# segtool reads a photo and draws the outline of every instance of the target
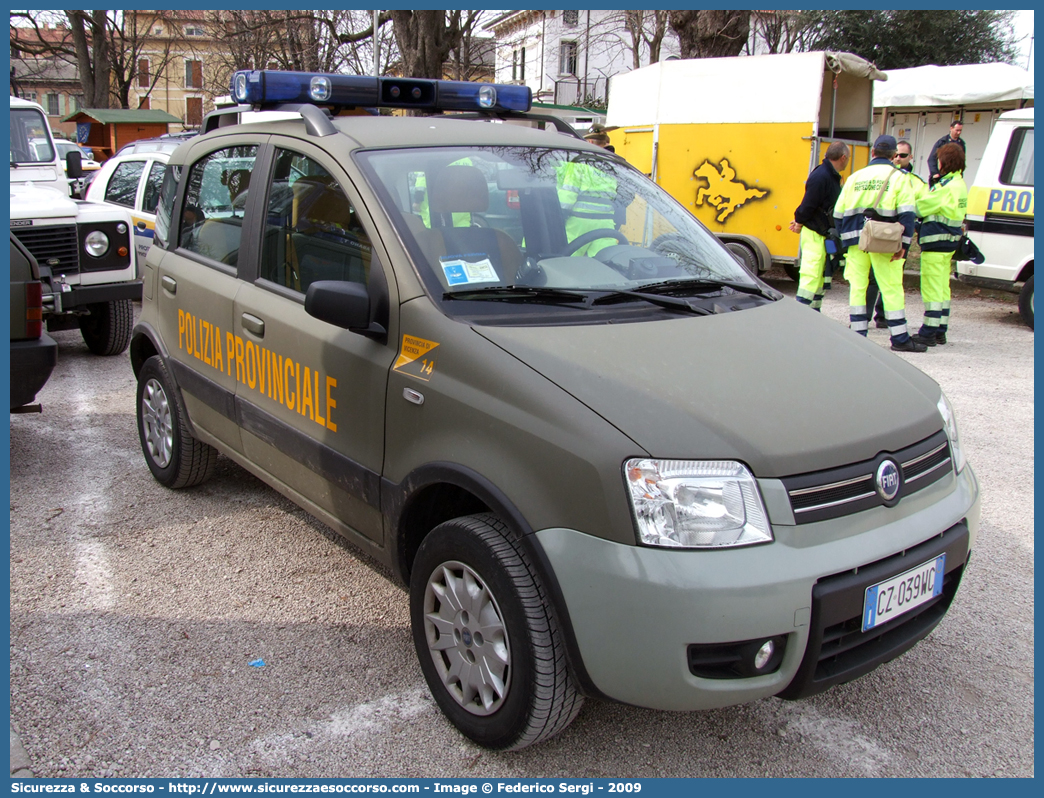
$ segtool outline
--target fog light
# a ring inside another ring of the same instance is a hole
[[[118,233],[122,235],[126,233],[128,228],[124,223],[119,223],[116,228]]]
[[[775,652],[775,643],[771,640],[767,640],[760,648],[756,654],[754,660],[754,665],[757,670],[762,670],[771,660]]]

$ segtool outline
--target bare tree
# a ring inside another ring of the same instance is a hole
[[[396,41],[401,60],[403,74],[407,76],[437,79],[443,77],[444,66],[451,52],[460,45],[464,33],[475,29],[482,12],[457,10],[427,10],[405,11],[390,11]]]
[[[757,44],[758,39],[764,43],[764,52],[771,54],[780,54],[807,51],[810,39],[820,20],[820,16],[814,12],[790,10],[754,10],[752,14],[751,23],[754,33],[754,43],[747,46],[747,53],[752,55],[758,51]]]
[[[41,15],[35,12],[11,12],[12,28],[12,41],[23,55],[59,60],[76,65],[81,85],[84,105],[89,108],[129,107],[129,96],[139,77],[138,71],[140,59],[147,51],[150,64],[150,91],[171,60],[184,54],[186,48],[180,34],[169,36],[157,51],[155,40],[149,35],[153,24],[158,21],[170,23],[172,12],[150,12],[146,15],[138,13],[100,10],[66,10],[61,29],[40,27]]]
[[[374,48],[376,43],[379,56],[378,73],[383,74],[392,60],[396,57],[394,39],[388,23],[392,18],[387,11],[379,15],[375,32],[372,12],[356,10],[295,11],[291,10],[238,10],[209,12],[208,25],[228,43],[227,49],[218,59],[225,84],[233,72],[242,69],[272,69],[359,74],[371,74],[374,68]]]
[[[639,9],[624,11],[624,25],[630,37],[633,67],[636,69],[642,66],[642,50],[643,44],[648,53],[647,65],[658,63],[663,42],[667,34],[670,12],[665,10],[648,10]]]
[[[670,27],[679,37],[681,58],[702,58],[735,56],[741,53],[749,38],[751,11],[713,10],[700,11],[690,10],[670,11]]]

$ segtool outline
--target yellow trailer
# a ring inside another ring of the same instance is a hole
[[[667,190],[723,241],[751,270],[764,271],[773,263],[781,265],[795,278],[798,236],[787,228],[804,193],[804,182],[832,140],[842,140],[851,146],[854,154],[844,177],[869,163],[869,144],[872,140],[873,100],[872,81],[888,79],[871,62],[847,53],[815,52],[809,53],[666,61],[612,77],[606,123],[616,152]]]

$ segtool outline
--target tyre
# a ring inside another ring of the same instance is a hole
[[[758,265],[758,258],[755,252],[749,247],[741,242],[726,242],[725,245],[744,268],[753,275],[757,276],[759,272]]]
[[[83,339],[92,353],[103,356],[110,356],[120,354],[125,351],[130,343],[133,319],[133,308],[131,299],[121,299],[102,303],[87,304],[89,314],[80,318],[80,328]]]
[[[795,282],[799,282],[800,278],[800,271],[798,263],[784,263],[783,268],[788,277]]]
[[[1032,330],[1034,327],[1034,278],[1031,274],[1024,284],[1019,296],[1018,304],[1020,313],[1023,319]]]
[[[138,377],[137,400],[137,422],[141,447],[149,468],[156,480],[167,487],[176,489],[197,485],[209,478],[216,462],[217,452],[213,447],[194,438],[190,433],[185,423],[186,414],[164,363],[158,356],[152,356],[144,363]]]
[[[477,744],[495,750],[516,750],[551,737],[566,728],[579,711],[583,700],[568,672],[562,635],[546,594],[527,557],[499,520],[489,514],[456,518],[435,528],[422,542],[413,565],[410,590],[412,632],[420,664],[432,694],[441,710],[459,731]]]

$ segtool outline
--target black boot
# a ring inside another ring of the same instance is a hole
[[[927,349],[927,345],[916,340],[916,337],[912,337],[902,343],[897,343],[893,341],[891,344],[891,350],[899,352],[925,352]]]

